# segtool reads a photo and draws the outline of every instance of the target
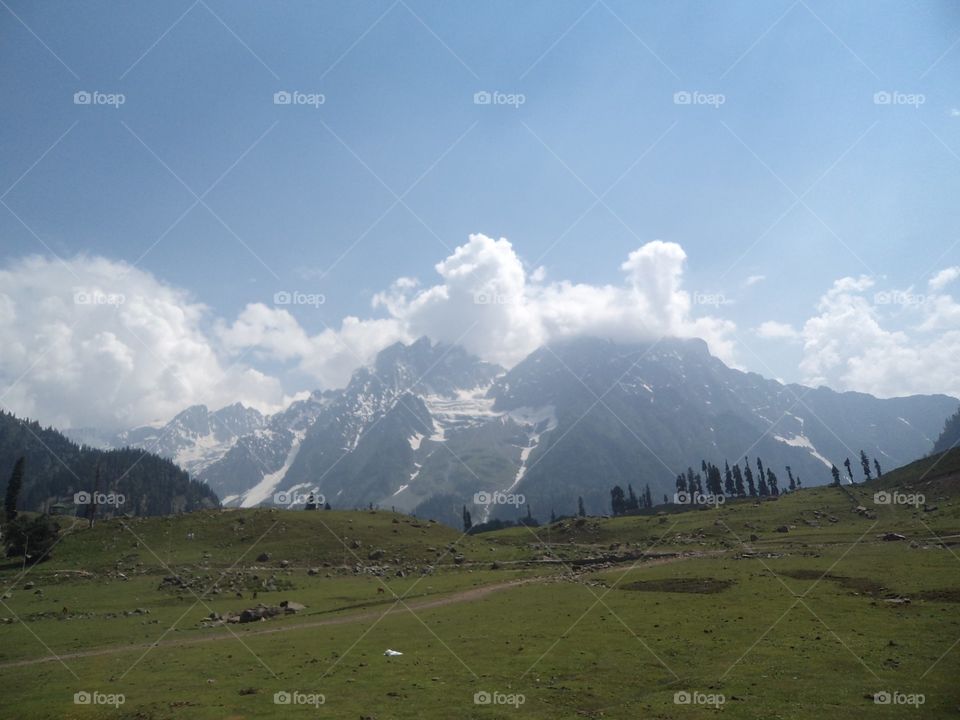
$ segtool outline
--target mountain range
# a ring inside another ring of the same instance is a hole
[[[216,492],[226,505],[249,507],[263,503],[300,506],[312,491],[334,507],[387,506],[457,524],[466,505],[476,522],[494,518],[516,518],[528,511],[541,518],[575,511],[580,497],[590,513],[608,512],[612,486],[650,487],[654,500],[673,495],[675,476],[705,461],[720,464],[759,456],[780,475],[787,465],[806,487],[831,481],[830,467],[849,458],[857,466],[860,449],[890,469],[930,452],[946,418],[957,410],[958,400],[941,394],[882,399],[865,394],[787,384],[731,368],[712,355],[702,340],[669,338],[631,346],[587,337],[541,347],[508,371],[470,355],[464,349],[421,339],[409,345],[398,343],[380,352],[372,366],[356,370],[346,388],[316,392],[269,417],[237,403],[213,412],[201,405],[189,407],[165,425],[135,428],[104,439],[89,431],[73,431],[70,436],[107,447],[136,446],[170,458]]]

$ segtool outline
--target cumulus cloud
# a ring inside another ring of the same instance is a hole
[[[931,290],[937,291],[941,290],[959,277],[960,277],[960,266],[952,266],[942,270],[937,273],[929,280],[928,285]]]
[[[939,293],[920,295],[907,291],[885,291],[870,293],[875,283],[871,277],[841,278],[819,299],[816,315],[806,321],[801,332],[804,348],[800,369],[805,381],[815,385],[824,384],[839,390],[857,390],[885,397],[918,393],[946,393],[960,397],[960,305],[950,295]],[[932,291],[944,287],[953,275],[951,267],[936,275],[929,285]]]
[[[101,258],[80,257],[64,262],[31,256],[0,270],[0,406],[60,427],[94,426],[112,429],[168,418],[194,401],[218,405],[239,401],[268,410],[280,406],[284,400],[279,381],[249,367],[231,364],[220,356],[204,328],[209,311],[182,291],[159,282],[149,274],[129,266]]]
[[[621,265],[621,283],[597,285],[548,280],[543,268],[527,269],[509,241],[476,234],[433,267],[438,279],[426,286],[413,278],[399,278],[372,299],[373,318],[346,317],[338,324],[311,335],[287,308],[251,302],[233,319],[213,318],[203,305],[142,271],[104,259],[78,258],[65,263],[30,257],[0,274],[0,341],[5,344],[0,380],[11,386],[2,402],[18,412],[63,426],[126,427],[156,419],[166,419],[190,404],[202,401],[214,407],[237,401],[270,410],[287,399],[282,391],[343,386],[357,367],[370,362],[381,349],[397,341],[408,342],[425,335],[436,341],[459,344],[481,357],[509,367],[546,342],[588,334],[620,341],[637,341],[665,336],[702,337],[723,360],[733,362],[733,322],[705,314],[694,316],[690,294],[682,288],[686,253],[676,243],[653,241],[630,253]],[[94,299],[88,304],[74,302],[75,291]],[[289,388],[290,376],[311,387]],[[272,367],[275,377],[255,368]]]

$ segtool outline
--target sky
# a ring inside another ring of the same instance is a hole
[[[955,2],[625,2],[621,0],[477,3],[406,0],[265,3],[219,0],[70,4],[33,0],[0,1],[0,408],[62,427],[122,428],[169,417],[195,401],[218,407],[238,400],[271,411],[310,389],[341,386],[385,345],[426,335],[509,367],[544,342],[585,334],[633,342],[668,335],[703,337],[727,364],[782,380],[890,396],[939,392],[960,395],[960,14]]]

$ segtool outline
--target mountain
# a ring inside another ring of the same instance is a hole
[[[609,490],[614,484],[639,489],[649,482],[655,502],[673,494],[675,476],[691,466],[699,472],[701,459],[721,465],[725,459],[732,464],[748,456],[754,468],[757,455],[783,479],[786,465],[808,486],[830,482],[830,464],[840,466],[848,456],[855,467],[860,449],[889,469],[929,452],[943,419],[957,407],[957,400],[943,395],[880,399],[866,394],[785,384],[730,368],[710,354],[704,341],[668,339],[642,345],[626,346],[585,338],[538,350],[497,381],[491,392],[496,399],[495,410],[507,411],[536,402],[554,405],[559,426],[532,453],[522,488],[545,511],[571,512],[581,494],[589,510],[609,507]]]
[[[116,507],[105,502],[97,513],[102,516],[117,512],[138,515],[161,515],[217,506],[219,502],[214,492],[201,482],[191,480],[186,472],[168,460],[140,450],[130,449],[104,450],[78,445],[56,430],[0,412],[0,482],[4,491],[13,465],[20,456],[25,456],[25,475],[18,508],[23,510],[42,511],[57,503],[67,505],[70,511],[74,510],[74,494],[83,492],[122,495],[124,502]]]
[[[300,506],[312,490],[336,507],[386,506],[457,524],[466,505],[476,523],[493,518],[518,518],[529,508],[539,518],[574,512],[580,496],[591,513],[609,512],[611,487],[632,485],[639,493],[648,483],[655,501],[673,495],[675,476],[706,461],[721,465],[759,457],[785,481],[786,465],[806,486],[829,483],[831,463],[841,468],[847,456],[856,467],[860,449],[890,469],[929,452],[945,418],[957,408],[957,400],[943,395],[880,399],[864,394],[785,384],[730,368],[711,355],[704,341],[672,339],[628,346],[588,337],[540,348],[509,371],[474,357],[460,347],[432,343],[424,337],[409,345],[398,343],[382,351],[371,366],[356,371],[345,389],[314,393],[277,414],[262,418],[232,406],[231,413],[247,418],[217,435],[215,414],[192,408],[171,421],[163,452],[192,465],[195,476],[217,491],[228,505],[253,506],[263,502]],[[475,494],[502,491],[494,503],[474,504]],[[165,436],[155,428],[134,440]]]
[[[949,417],[944,424],[943,429],[941,433],[935,442],[932,453],[937,454],[942,453],[955,448],[960,444],[960,410],[957,410],[954,414]]]

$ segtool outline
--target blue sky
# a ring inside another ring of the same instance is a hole
[[[529,271],[542,265],[547,279],[599,286],[623,283],[621,265],[632,251],[655,239],[681,245],[687,256],[682,285],[695,298],[691,316],[710,315],[736,323],[740,366],[790,380],[810,379],[801,366],[802,344],[759,337],[754,329],[767,320],[801,331],[837,279],[870,276],[873,290],[924,288],[932,274],[960,263],[960,92],[960,7],[951,2],[620,2],[290,2],[271,4],[217,0],[84,4],[82,12],[51,2],[5,0],[0,10],[0,157],[0,232],[0,265],[11,267],[32,253],[68,261],[80,254],[128,263],[209,308],[205,324],[230,323],[252,303],[270,304],[278,289],[323,293],[324,306],[287,308],[308,337],[338,326],[344,316],[383,317],[370,300],[402,275],[436,283],[435,266],[475,233],[506,238]],[[275,105],[272,94],[281,90],[323,94],[323,105]],[[484,90],[523,95],[523,105],[477,105],[473,93]],[[122,106],[73,104],[76,91],[123,94]],[[883,316],[887,332],[904,331],[912,318],[907,309]],[[677,104],[681,92],[722,95],[720,104]],[[287,393],[310,385],[301,367],[282,381]],[[257,350],[263,368],[275,371],[285,360]],[[698,307],[696,297],[715,295],[731,302]],[[874,101],[882,92],[898,93],[890,104]]]

